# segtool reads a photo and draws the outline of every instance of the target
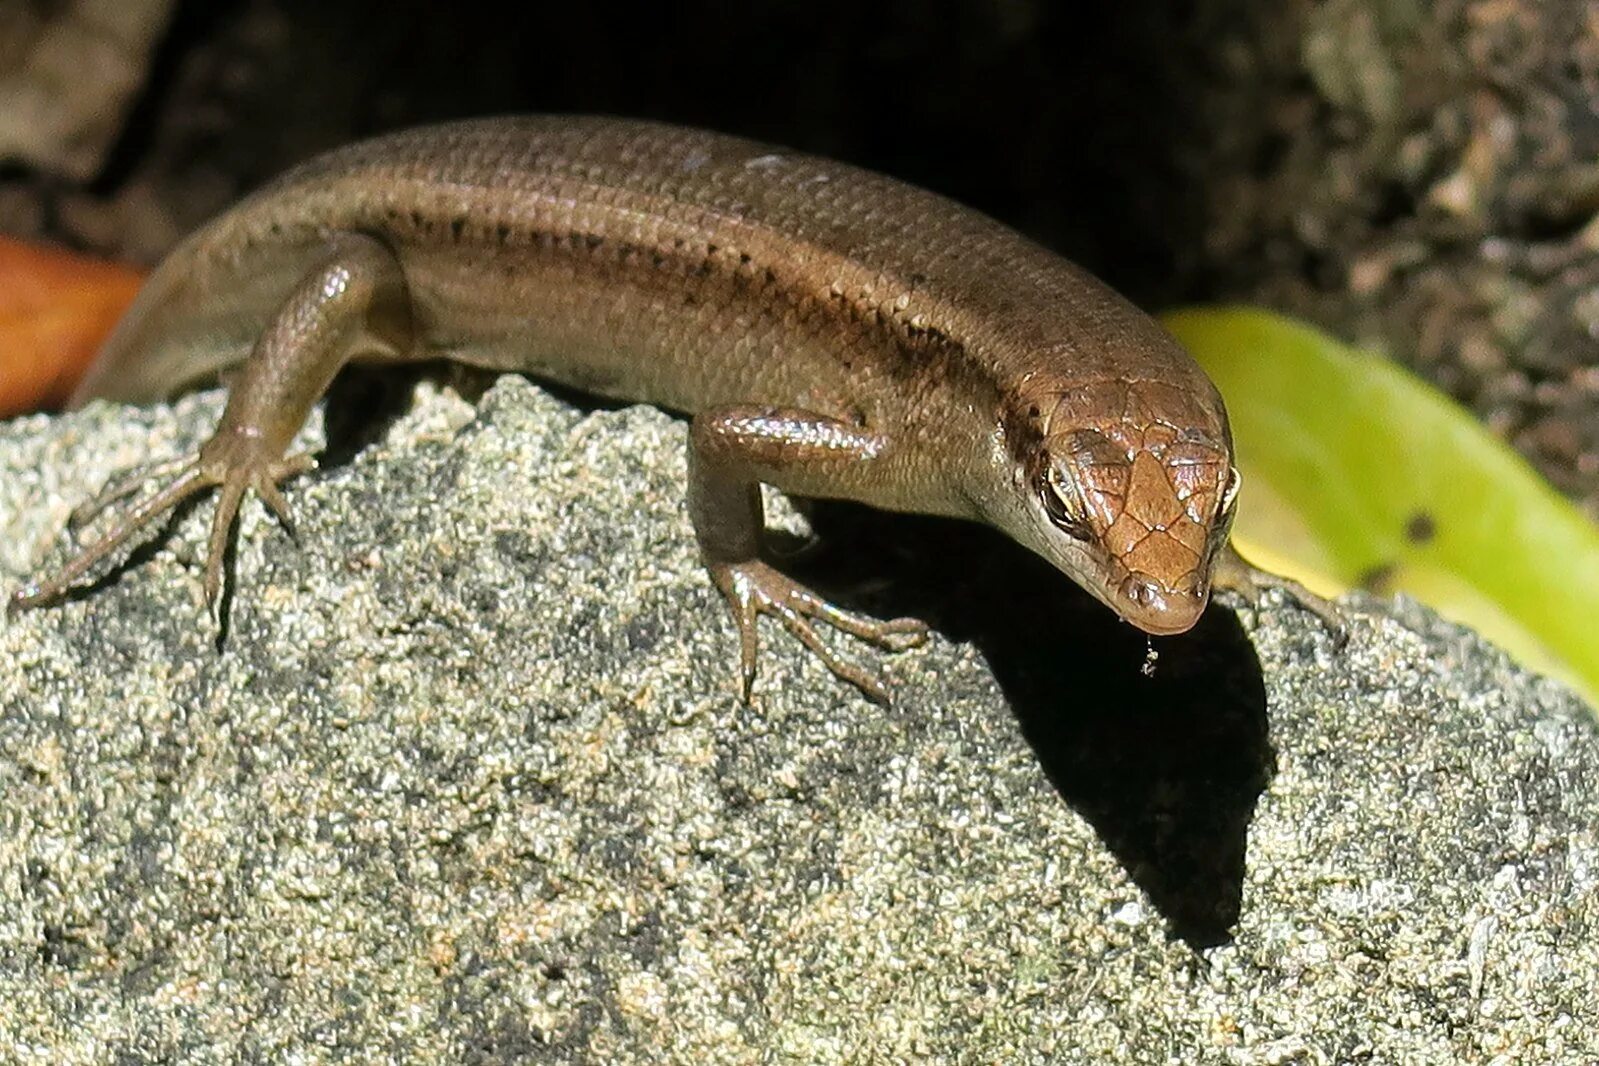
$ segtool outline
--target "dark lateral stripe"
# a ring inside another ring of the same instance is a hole
[[[613,265],[636,278],[700,280],[706,284],[682,289],[683,303],[693,306],[708,297],[708,289],[722,285],[750,310],[770,317],[791,309],[802,315],[820,310],[832,315],[843,333],[858,333],[882,341],[867,352],[839,351],[839,358],[846,371],[853,371],[862,353],[875,360],[894,378],[918,377],[930,384],[944,381],[977,397],[993,397],[1000,393],[990,370],[973,358],[966,345],[935,322],[920,323],[881,300],[864,300],[832,287],[820,288],[800,271],[783,270],[783,264],[758,263],[749,252],[736,252],[714,242],[696,242],[680,237],[661,245],[643,245],[588,231],[517,227],[491,220],[474,229],[467,217],[431,221],[423,212],[388,208],[383,214],[384,227],[401,240],[460,244],[480,237],[504,247],[523,246],[554,257],[578,258],[604,269]]]

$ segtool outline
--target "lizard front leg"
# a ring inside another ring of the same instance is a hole
[[[1273,588],[1282,590],[1302,607],[1316,615],[1340,644],[1347,638],[1344,610],[1339,604],[1318,595],[1293,579],[1266,571],[1245,560],[1230,540],[1218,551],[1213,563],[1212,580],[1213,589],[1234,594],[1251,607],[1256,606],[1263,592]]]
[[[689,437],[689,507],[703,560],[715,584],[732,609],[740,637],[742,696],[748,702],[756,670],[758,616],[774,616],[836,675],[876,702],[887,702],[888,690],[880,679],[857,664],[840,659],[815,634],[812,619],[891,650],[900,650],[925,640],[927,626],[916,619],[879,620],[841,608],[771,567],[760,556],[764,519],[760,483],[803,495],[849,498],[879,473],[892,447],[889,437],[798,408],[739,406],[711,408],[695,416]]]

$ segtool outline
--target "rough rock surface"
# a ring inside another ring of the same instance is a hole
[[[1341,651],[1311,617],[1272,597],[1258,613],[1214,610],[1195,635],[1160,642],[1153,677],[1141,674],[1144,642],[1000,538],[951,524],[819,508],[814,523],[834,549],[799,563],[872,610],[920,612],[944,635],[883,664],[899,698],[889,710],[867,705],[777,632],[768,632],[756,707],[733,698],[730,625],[698,566],[682,502],[682,425],[648,408],[584,413],[515,378],[470,404],[431,386],[372,443],[339,426],[324,470],[293,485],[301,545],[246,506],[221,652],[197,597],[204,503],[88,595],[0,623],[0,1060],[11,1062],[1311,1062],[1589,1063],[1599,1059],[1599,729],[1574,697],[1415,606],[1359,602]],[[109,408],[0,425],[0,579],[13,584],[35,568],[69,509],[117,467],[193,445],[220,407],[211,393],[160,410]]]
[[[1452,393],[1599,520],[1599,122],[1599,24],[1593,5],[1572,0],[1349,0],[1261,4],[1206,0],[1190,37],[1210,60],[1192,69],[1196,117],[1176,156],[1189,186],[1203,189],[1203,232],[1186,270],[1206,294],[1261,304],[1322,324],[1343,338],[1386,352]]]

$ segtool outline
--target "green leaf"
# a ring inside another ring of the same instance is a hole
[[[1522,458],[1449,399],[1381,356],[1353,349],[1290,319],[1251,309],[1203,309],[1174,312],[1163,321],[1204,367],[1227,400],[1244,484],[1234,536],[1244,556],[1328,594],[1359,585],[1382,594],[1403,591],[1499,644],[1525,665],[1561,678],[1599,705],[1599,527],[1541,479]]]

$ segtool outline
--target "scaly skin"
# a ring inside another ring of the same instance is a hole
[[[986,521],[1044,556],[1128,621],[1152,633],[1182,632],[1201,615],[1226,544],[1236,483],[1226,412],[1214,387],[1176,342],[1145,315],[1085,272],[991,219],[924,190],[834,162],[705,132],[631,121],[577,118],[501,118],[412,130],[340,149],[299,167],[196,232],[159,267],[75,397],[153,400],[244,360],[215,439],[161,491],[50,579],[21,590],[15,607],[53,601],[140,525],[195,490],[222,485],[206,588],[215,593],[222,545],[240,498],[253,487],[286,519],[277,481],[305,465],[283,452],[340,365],[351,358],[392,361],[447,357],[693,414],[691,510],[707,567],[736,613],[746,696],[755,665],[755,616],[773,614],[847,680],[881,698],[880,682],[815,641],[811,618],[894,648],[920,636],[917,622],[879,622],[841,611],[759,562],[759,481],[793,492]]]

